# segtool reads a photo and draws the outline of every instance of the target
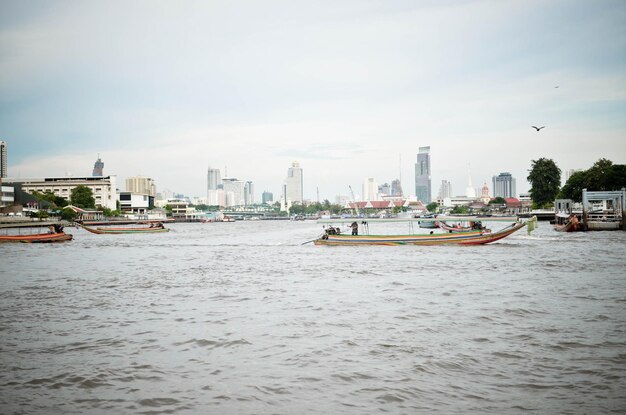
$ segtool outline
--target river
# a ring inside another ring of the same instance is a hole
[[[242,414],[387,413],[500,414],[533,413],[586,414],[626,412],[626,232],[557,233],[545,222],[529,237],[524,230],[494,244],[481,246],[408,246],[332,247],[301,244],[319,235],[322,226],[313,222],[249,221],[206,224],[171,224],[169,233],[129,235],[92,235],[81,229],[69,229],[76,239],[59,245],[0,244],[0,414]]]

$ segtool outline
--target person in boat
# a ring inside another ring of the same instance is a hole
[[[355,220],[350,226],[352,230],[352,235],[358,235],[358,224]]]
[[[326,230],[326,234],[330,235],[334,235],[337,234],[336,230],[333,226],[329,226]]]
[[[53,228],[56,234],[57,233],[62,233],[64,228],[63,225],[59,224],[55,224],[54,223]]]
[[[55,229],[53,225],[49,225],[48,228],[48,232],[49,234],[53,234],[55,233]]]

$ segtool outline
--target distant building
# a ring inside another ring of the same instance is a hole
[[[9,186],[5,186],[0,184],[0,207],[10,206],[14,204],[15,198],[15,191],[14,187]]]
[[[468,173],[468,185],[466,188],[465,196],[468,198],[476,198],[476,190],[473,186],[471,176],[472,175]]]
[[[442,180],[439,191],[438,195],[438,199],[442,199],[449,198],[452,196],[451,184],[450,181],[446,180]]]
[[[156,196],[156,186],[153,179],[147,177],[139,176],[132,177],[126,178],[125,184],[126,186],[126,192],[137,194],[143,194],[148,195],[154,197]]]
[[[225,204],[222,206],[241,206],[245,205],[245,183],[242,181],[235,178],[223,178],[222,181],[223,185],[223,189],[225,196]]]
[[[400,180],[396,179],[392,181],[391,188],[391,196],[403,196],[403,191]]]
[[[430,152],[430,146],[425,147],[419,147],[419,151],[417,155],[417,162],[415,165],[415,192],[417,199],[425,204],[431,203],[431,175]]]
[[[262,194],[262,204],[271,204],[273,201],[273,193],[272,193],[268,191],[264,191]]]
[[[0,141],[0,179],[3,178],[7,177],[7,145],[5,141]]]
[[[92,174],[93,177],[99,177],[103,176],[103,172],[104,164],[101,160],[98,154],[98,158],[97,160],[94,164],[94,166]]]
[[[391,187],[388,183],[384,183],[384,184],[378,186],[378,193],[382,196],[387,196],[391,195]]]
[[[493,182],[493,186],[494,198],[498,197],[507,198],[512,198],[516,196],[516,184],[515,180],[509,172],[503,172],[497,176],[493,176],[492,180]]]
[[[373,201],[378,200],[378,187],[376,182],[374,178],[369,177],[364,179],[362,195],[363,195],[362,200],[365,201]]]
[[[567,182],[572,175],[578,172],[580,172],[583,170],[579,169],[568,169],[570,170],[566,170],[564,176],[564,184],[567,183]]]
[[[94,197],[96,206],[100,206],[114,210],[116,209],[117,197],[117,180],[115,175],[110,176],[96,177],[63,177],[19,179],[3,179],[3,184],[7,185],[14,184],[20,185],[24,192],[31,193],[35,191],[43,193],[50,192],[57,196],[62,197],[69,201],[73,189],[80,185],[85,186],[91,189]]]
[[[120,192],[119,195],[120,208],[122,212],[126,213],[141,214],[147,214],[149,210],[154,209],[155,206],[154,201],[154,197],[146,194],[134,194],[130,192]]]
[[[252,181],[246,181],[244,188],[244,205],[246,206],[253,205],[254,203],[254,186]]]
[[[222,184],[221,173],[220,169],[214,169],[209,166],[207,172],[207,204],[213,206],[225,206],[222,204],[220,204],[220,198],[224,199],[222,195],[217,191],[223,188]]]
[[[481,190],[481,194],[480,199],[484,204],[488,204],[491,199],[490,195],[489,194],[489,189],[486,183],[487,182],[485,182]]]
[[[303,203],[303,173],[302,169],[297,161],[294,161],[288,171],[287,177],[285,181],[285,188],[284,197],[286,201],[293,203]]]

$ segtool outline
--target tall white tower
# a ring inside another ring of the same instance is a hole
[[[293,161],[291,166],[288,170],[288,174],[285,183],[285,196],[287,200],[293,203],[295,202],[299,203],[303,203],[303,173],[302,169],[297,161]]]

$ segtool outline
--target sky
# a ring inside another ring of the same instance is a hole
[[[417,147],[430,146],[433,198],[442,180],[451,180],[453,195],[464,194],[470,175],[475,188],[502,172],[511,172],[517,181],[517,192],[526,192],[531,159],[552,158],[562,170],[590,168],[599,157],[626,164],[626,3],[622,1],[503,1],[390,0],[300,1],[12,1],[0,0],[0,139],[8,143],[8,177],[90,176],[98,153],[105,164],[104,173],[117,175],[121,188],[125,177],[143,175],[155,179],[158,190],[166,189],[191,196],[205,196],[207,167],[222,168],[222,175],[255,182],[256,200],[267,189],[277,198],[292,161],[298,160],[304,172],[304,198],[334,200],[336,195],[350,195],[348,185],[359,195],[365,177],[373,177],[380,184],[401,178],[405,193],[414,194]],[[532,126],[546,126],[536,133]]]

